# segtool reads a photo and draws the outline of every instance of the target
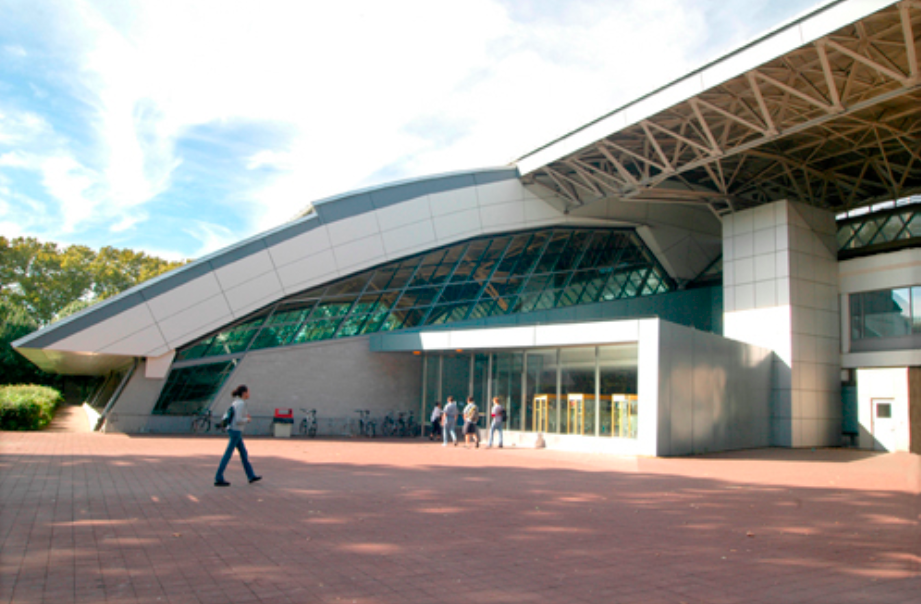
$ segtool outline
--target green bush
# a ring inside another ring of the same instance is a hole
[[[0,430],[41,430],[51,422],[56,408],[64,399],[60,391],[49,387],[30,385],[19,385],[15,386],[0,387]]]

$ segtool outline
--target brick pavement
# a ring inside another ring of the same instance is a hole
[[[427,442],[246,439],[254,465],[266,480],[249,486],[235,457],[226,475],[234,486],[219,490],[210,483],[225,442],[221,437],[135,437],[59,431],[38,433],[0,433],[0,602],[338,603],[535,602],[648,603],[880,603],[921,601],[921,458],[905,454],[878,455],[850,450],[761,450],[692,458],[640,459],[537,450],[444,448]]]

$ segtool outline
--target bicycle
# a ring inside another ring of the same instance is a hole
[[[415,421],[414,412],[409,410],[408,415],[406,422],[406,432],[408,437],[417,437],[421,435],[421,425]]]
[[[397,430],[395,421],[393,417],[393,413],[392,411],[387,414],[382,423],[381,430],[382,436],[386,437],[390,437],[394,436]]]
[[[213,422],[213,418],[211,414],[210,408],[205,408],[196,413],[191,422],[191,429],[193,433],[200,434],[210,432]]]
[[[316,437],[318,429],[317,412],[315,408],[308,411],[302,408],[301,409],[306,415],[299,424],[299,434],[308,436],[312,438]]]
[[[364,436],[370,438],[374,437],[376,424],[370,418],[370,410],[363,410],[359,409],[354,411],[359,414],[359,430],[357,436]]]

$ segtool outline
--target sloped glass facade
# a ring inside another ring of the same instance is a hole
[[[297,345],[310,342],[505,315],[531,312],[664,293],[675,289],[672,281],[632,229],[554,228],[542,230],[484,237],[430,251],[355,274],[344,279],[295,294],[258,311],[236,323],[179,349],[167,384],[155,408],[154,414],[193,413],[208,405],[233,370],[225,361],[238,359],[248,351]]]
[[[178,352],[177,362],[236,354],[254,350],[502,315],[529,312],[669,292],[673,287],[671,280],[632,230],[556,228],[547,230],[480,238],[435,250],[381,266],[323,286],[292,295],[226,329],[196,341]]]

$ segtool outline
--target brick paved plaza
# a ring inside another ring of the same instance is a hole
[[[424,441],[246,439],[252,460],[264,481],[248,486],[236,456],[227,474],[231,488],[213,488],[213,474],[226,440],[220,437],[134,437],[88,433],[61,425],[42,433],[0,433],[0,602],[355,603],[492,602],[776,603],[781,602],[921,602],[921,461],[917,456],[838,450],[761,450],[692,458],[638,459],[537,450],[444,448]]]

